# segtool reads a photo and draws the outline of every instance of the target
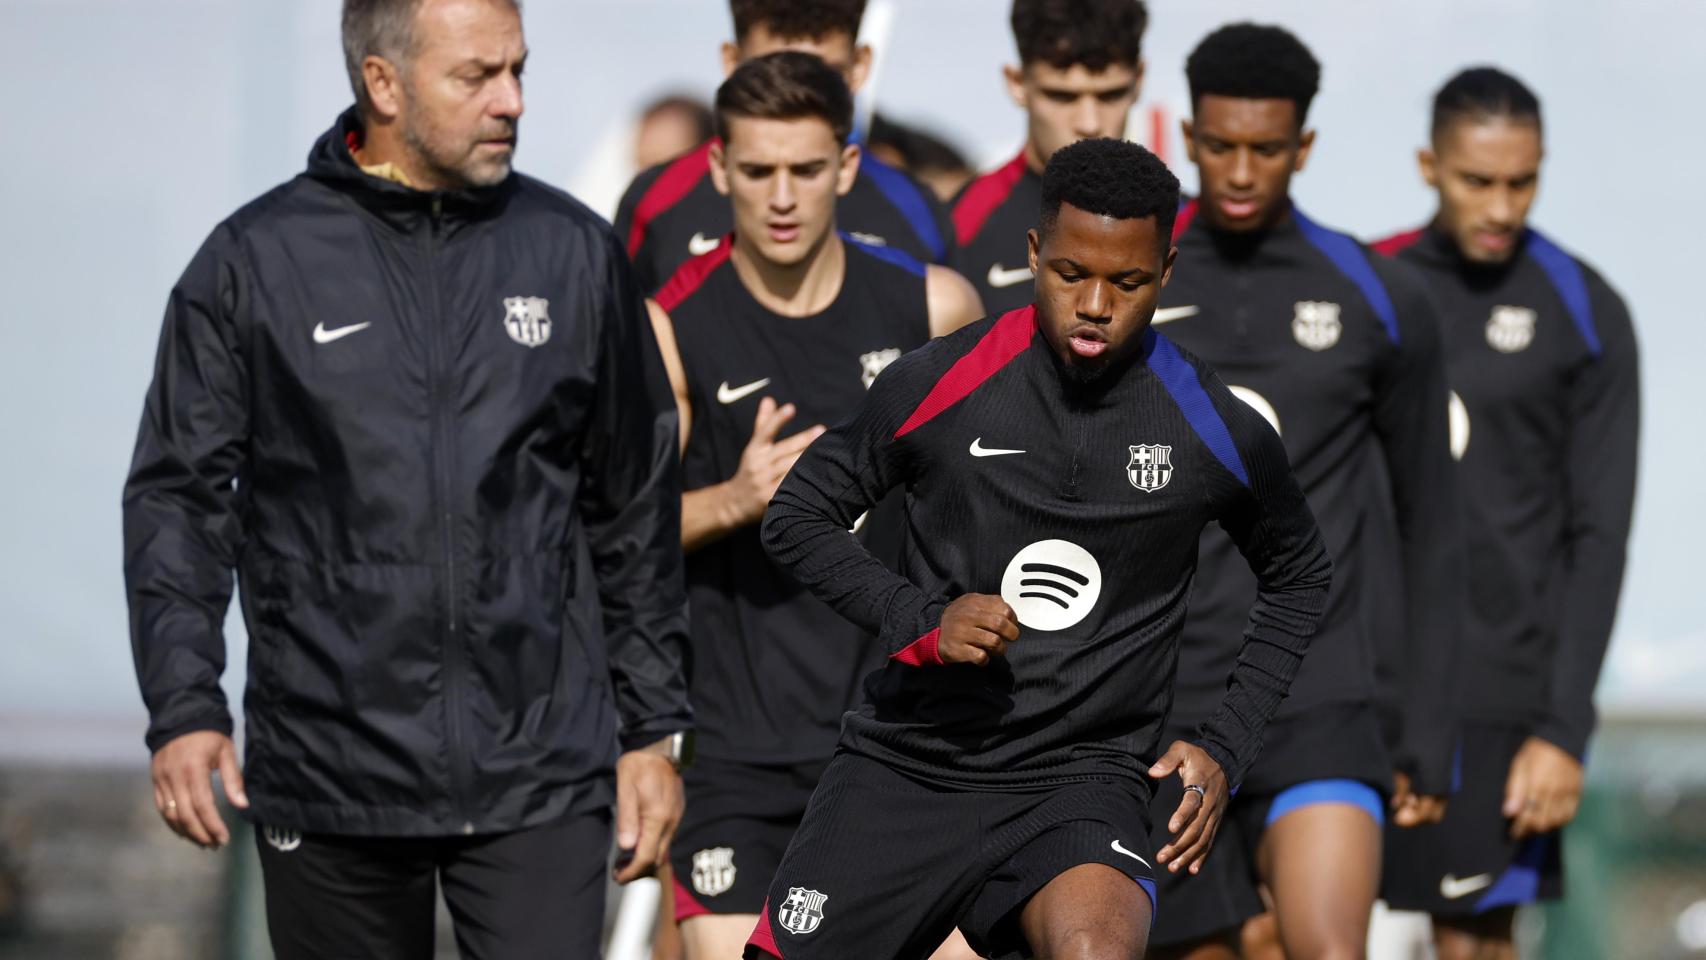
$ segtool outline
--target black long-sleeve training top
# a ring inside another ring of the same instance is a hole
[[[311,831],[363,835],[443,835],[517,830],[610,802],[618,739],[631,748],[692,725],[682,670],[687,617],[679,541],[678,417],[638,289],[619,245],[603,221],[565,194],[517,173],[491,189],[446,193],[417,192],[363,173],[349,153],[361,130],[353,108],[315,144],[306,172],[242,208],[213,231],[171,294],[124,498],[125,567],[136,669],[151,718],[147,739],[151,750],[188,731],[232,729],[219,681],[226,659],[221,631],[237,570],[249,636],[245,780],[256,820]]]
[[[812,444],[777,491],[761,530],[766,549],[807,587],[849,619],[877,635],[890,661],[866,681],[866,702],[845,718],[842,747],[924,776],[993,789],[1095,772],[1137,777],[1154,760],[1172,698],[1173,674],[1202,528],[1217,520],[1243,551],[1261,586],[1248,608],[1245,642],[1220,709],[1202,725],[1199,741],[1236,785],[1260,748],[1262,728],[1283,699],[1307,648],[1328,593],[1331,562],[1272,428],[1232,396],[1206,368],[1153,331],[1145,331],[1140,358],[1086,386],[1067,380],[1028,306],[938,339],[892,364],[877,380],[861,408]],[[948,602],[966,593],[1001,594],[1018,613],[1022,637],[989,666],[942,665],[936,651],[940,617]],[[899,576],[885,569],[847,530],[858,516],[896,486],[905,490],[907,541]]]
[[[1437,229],[1403,233],[1374,245],[1420,270],[1441,310],[1448,378],[1455,394],[1452,436],[1466,512],[1469,579],[1463,705],[1465,717],[1517,722],[1580,758],[1596,721],[1593,698],[1620,594],[1635,487],[1640,408],[1637,346],[1628,309],[1598,273],[1535,230],[1525,232],[1517,256],[1500,267],[1472,264]]]
[[[1448,793],[1455,736],[1455,676],[1464,584],[1456,483],[1447,441],[1446,388],[1437,317],[1417,276],[1294,210],[1277,226],[1260,234],[1228,234],[1194,222],[1195,203],[1182,208],[1174,230],[1179,254],[1156,320],[1166,334],[1210,364],[1233,391],[1273,422],[1335,562],[1334,584],[1320,631],[1282,714],[1289,718],[1324,703],[1375,701],[1375,631],[1382,606],[1402,605],[1403,653],[1398,761],[1424,793]],[[1202,572],[1190,602],[1180,669],[1181,723],[1194,725],[1216,708],[1226,672],[1238,653],[1238,630],[1256,587],[1227,537],[1210,530],[1202,542]],[[1374,596],[1375,570],[1390,570],[1395,562],[1401,572],[1398,598]],[[1396,520],[1397,543],[1377,534],[1371,516]]]

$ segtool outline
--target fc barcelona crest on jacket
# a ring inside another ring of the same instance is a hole
[[[503,300],[505,309],[504,324],[509,335],[517,342],[529,347],[541,346],[550,338],[552,325],[548,313],[548,299],[536,297],[510,297]]]
[[[727,846],[700,850],[693,854],[691,879],[694,889],[703,896],[712,897],[722,894],[732,887],[736,874],[736,868],[733,862],[733,850]]]
[[[1294,304],[1294,318],[1292,322],[1292,330],[1297,343],[1311,350],[1322,351],[1334,346],[1339,340],[1342,333],[1339,304],[1325,301],[1299,301]]]
[[[1131,445],[1129,449],[1131,458],[1127,466],[1128,479],[1134,487],[1145,492],[1153,492],[1165,487],[1171,478],[1173,468],[1170,462],[1171,445]]]
[[[778,921],[784,929],[797,935],[808,934],[816,930],[823,920],[823,906],[828,897],[817,891],[799,887],[791,887],[787,897],[778,910]]]
[[[1493,308],[1485,327],[1486,338],[1489,345],[1499,352],[1515,353],[1526,349],[1534,340],[1537,316],[1534,310],[1522,306],[1499,305]]]

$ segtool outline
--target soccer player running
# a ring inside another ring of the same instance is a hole
[[[709,179],[713,139],[675,161],[643,171],[628,188],[620,203],[614,226],[628,248],[639,282],[649,294],[658,290],[685,261],[710,251],[731,226],[729,206]],[[722,44],[721,53],[725,75],[742,62],[784,49],[817,54],[840,73],[856,94],[870,73],[872,50],[856,42],[866,0],[729,0],[736,39]],[[839,226],[870,245],[894,247],[925,263],[948,263],[952,237],[946,209],[927,188],[905,173],[885,165],[866,154],[851,187],[838,202]]]
[[[901,251],[857,243],[835,231],[836,199],[850,190],[862,158],[859,146],[846,142],[852,118],[852,97],[839,73],[809,53],[781,52],[746,62],[718,90],[710,178],[732,208],[735,231],[712,252],[685,263],[650,306],[681,416],[684,466],[683,528],[691,614],[690,696],[697,714],[698,760],[687,772],[688,813],[673,845],[675,912],[691,959],[737,957],[756,920],[768,885],[835,745],[842,715],[856,700],[859,679],[882,662],[873,639],[800,587],[763,553],[757,523],[782,477],[823,428],[854,410],[881,369],[904,354],[983,315],[972,287],[946,267],[922,265]],[[899,535],[897,508],[888,520],[891,538]]]
[[[1005,165],[970,182],[953,201],[952,214],[957,246],[951,265],[975,284],[987,309],[995,315],[1030,304],[1033,277],[1027,265],[1026,232],[1035,227],[1044,167],[1057,149],[1086,138],[1123,138],[1129,115],[1139,95],[1143,71],[1141,45],[1148,13],[1142,0],[1014,0],[1010,20],[1020,65],[1002,68],[1008,94],[1027,116],[1026,140],[1018,155]]]
[[[1438,210],[1429,225],[1375,244],[1421,271],[1440,305],[1448,374],[1453,390],[1452,451],[1458,458],[1468,526],[1468,564],[1473,580],[1466,607],[1468,647],[1463,678],[1462,784],[1441,824],[1389,837],[1386,898],[1393,907],[1431,912],[1440,960],[1516,957],[1511,926],[1516,905],[1563,894],[1559,831],[1574,817],[1582,789],[1584,756],[1596,720],[1592,698],[1612,627],[1622,577],[1635,485],[1639,412],[1636,345],[1628,310],[1596,271],[1526,224],[1538,187],[1543,145],[1540,103],[1520,79],[1485,66],[1460,73],[1440,88],[1433,105],[1431,148],[1419,151],[1422,178],[1438,193]]]
[[[1199,170],[1200,197],[1182,208],[1175,229],[1178,278],[1166,292],[1166,332],[1217,369],[1232,391],[1273,424],[1317,516],[1336,567],[1334,589],[1311,653],[1266,739],[1267,747],[1230,808],[1221,843],[1199,875],[1166,874],[1156,942],[1195,957],[1231,956],[1241,923],[1263,911],[1265,886],[1287,957],[1361,956],[1378,883],[1386,792],[1401,825],[1437,817],[1448,789],[1452,745],[1450,689],[1461,583],[1453,470],[1447,446],[1446,389],[1436,317],[1416,276],[1307,218],[1289,199],[1290,178],[1305,165],[1315,135],[1304,123],[1319,82],[1319,63],[1294,36],[1276,27],[1239,23],[1204,38],[1186,62],[1194,117],[1183,125],[1189,157]],[[1254,584],[1244,571],[1232,540],[1212,530],[1205,539],[1181,652],[1175,730],[1187,730],[1214,711],[1228,669],[1239,657],[1238,628]],[[1386,748],[1374,700],[1371,569],[1386,572],[1395,561],[1402,571],[1405,686],[1396,756]],[[1398,544],[1373,538],[1366,529],[1372,516],[1395,519]],[[1160,792],[1157,811],[1177,802],[1177,790]]]
[[[1263,729],[1296,673],[1328,594],[1331,564],[1275,433],[1204,366],[1148,327],[1173,257],[1168,240],[1179,183],[1158,159],[1134,144],[1098,138],[1057,151],[1045,170],[1038,228],[1029,232],[1029,262],[1036,267],[1035,304],[969,326],[900,358],[876,382],[858,411],[823,434],[801,456],[769,505],[761,535],[769,554],[836,611],[878,637],[888,663],[867,679],[865,703],[844,718],[839,748],[774,879],[747,957],[921,958],[957,924],[981,955],[1141,957],[1154,911],[1152,864],[1160,857],[1196,868],[1211,845],[1227,798],[1259,750]],[[1261,586],[1248,607],[1243,660],[1232,670],[1222,708],[1201,729],[1161,750],[1161,727],[1170,705],[1173,667],[1202,528],[1217,521],[1241,547]],[[847,531],[861,514],[892,490],[904,490],[908,533],[901,574],[891,573]],[[1158,856],[1150,840],[1147,777],[1180,779],[1186,797],[1161,820],[1173,836]]]

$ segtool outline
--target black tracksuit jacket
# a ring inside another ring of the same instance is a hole
[[[609,802],[616,752],[691,726],[681,665],[685,636],[675,409],[628,260],[607,225],[569,196],[516,173],[492,189],[446,193],[416,192],[362,173],[347,149],[360,132],[353,109],[314,145],[306,172],[248,204],[214,230],[171,293],[124,499],[125,566],[134,657],[150,720],[151,750],[186,732],[233,727],[218,681],[226,660],[221,628],[237,570],[250,640],[245,775],[255,820],[304,830],[357,835],[438,835],[511,831]]]

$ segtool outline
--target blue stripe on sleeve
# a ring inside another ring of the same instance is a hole
[[[1586,278],[1578,262],[1566,252],[1537,231],[1530,229],[1526,231],[1526,252],[1542,269],[1563,301],[1575,325],[1593,355],[1598,358],[1602,353],[1602,346],[1597,334]]]
[[[844,231],[838,231],[844,242],[854,245],[863,252],[908,271],[916,276],[922,277],[926,276],[926,266],[906,251],[897,248],[866,243]]]
[[[1193,429],[1219,462],[1243,484],[1249,488],[1249,477],[1229,430],[1202,386],[1195,370],[1168,339],[1149,328],[1145,332],[1144,350],[1147,364],[1168,392]]]
[[[1395,308],[1385,287],[1370,264],[1364,250],[1353,238],[1316,224],[1294,206],[1291,212],[1307,240],[1324,254],[1334,266],[1357,286],[1386,329],[1393,343],[1400,342],[1398,319]]]
[[[868,152],[861,157],[859,172],[860,176],[868,176],[907,222],[914,233],[937,261],[944,259],[946,249],[941,233],[933,216],[928,202],[917,187],[902,173],[882,163]]]

